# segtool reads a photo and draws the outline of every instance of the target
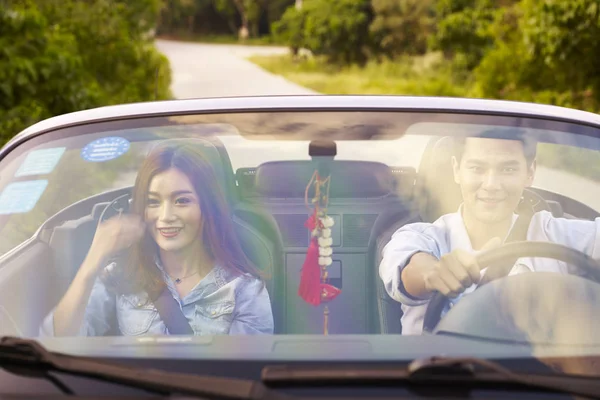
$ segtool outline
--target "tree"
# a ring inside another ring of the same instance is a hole
[[[295,6],[297,0],[267,0],[266,3],[267,18],[269,26],[267,32],[270,33],[270,28],[271,24],[281,19],[287,8],[291,6]]]
[[[427,50],[427,43],[428,37],[432,32],[432,17],[433,13],[432,0],[371,0],[375,16],[370,29],[385,54],[393,57],[402,54],[424,54]]]
[[[189,33],[193,33],[195,29],[195,15],[201,10],[207,7],[209,3],[205,1],[191,0],[164,0],[160,12],[160,19],[159,30],[161,33],[166,32],[171,32],[177,30],[182,30],[184,26]]]
[[[101,96],[100,89],[83,68],[83,59],[79,54],[75,36],[52,28],[39,10],[32,8],[0,8],[0,140],[3,144],[15,134],[39,120],[78,109],[92,107],[98,104]]]
[[[470,70],[475,68],[488,50],[494,46],[495,38],[490,31],[491,26],[494,22],[496,11],[515,4],[521,0],[439,0],[436,5],[435,10],[437,26],[435,35],[431,37],[430,46],[432,50],[441,50],[447,59],[461,58],[466,68]]]
[[[539,58],[554,77],[553,84],[557,89],[567,91],[592,91],[591,95],[600,101],[600,0],[594,0],[546,1],[536,0],[523,0],[522,7],[524,16],[523,21],[523,38],[528,51],[535,58]]]
[[[273,30],[279,39],[284,41],[293,49],[300,47],[306,47],[315,54],[324,55],[330,62],[343,64],[352,63],[364,64],[373,51],[374,45],[369,27],[373,19],[373,13],[370,0],[339,0],[335,1],[323,0],[305,0],[300,10],[293,6],[287,9],[281,21],[273,25]]]
[[[282,16],[281,19],[273,23],[271,29],[273,36],[277,38],[277,40],[288,45],[295,56],[300,48],[305,47],[304,36],[305,32],[304,31],[306,14],[302,9],[294,7],[289,7]]]
[[[51,116],[104,105],[170,98],[170,68],[165,57],[154,48],[150,33],[158,15],[159,0],[118,1],[114,0],[14,0],[0,8],[0,104],[0,138],[3,142],[32,123]]]
[[[265,11],[266,0],[229,0],[232,1],[241,19],[240,37],[244,38],[250,35],[256,37],[259,35],[259,26],[261,14]]]
[[[600,12],[597,0],[580,0],[569,2],[552,2],[537,0],[526,0],[515,5],[498,10],[490,31],[496,39],[494,46],[488,50],[475,70],[477,96],[528,101],[552,104],[598,112],[600,108],[600,78],[598,74],[600,70]]]

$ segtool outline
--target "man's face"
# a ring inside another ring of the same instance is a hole
[[[527,165],[523,145],[520,141],[482,138],[467,138],[460,163],[454,158],[452,159],[455,182],[460,185],[464,204],[463,211],[482,223],[496,223],[511,217],[521,198],[524,188],[531,186],[534,177],[535,167],[535,161],[531,166]]]

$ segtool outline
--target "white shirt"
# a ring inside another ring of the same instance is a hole
[[[395,232],[390,241],[383,249],[383,258],[379,268],[380,277],[383,281],[387,292],[393,299],[402,303],[402,334],[421,334],[425,312],[428,304],[428,300],[416,299],[407,294],[401,281],[401,272],[415,253],[420,252],[427,253],[439,259],[443,255],[457,249],[473,251],[459,208],[459,212],[444,215],[433,223],[415,223],[404,226]],[[534,214],[527,232],[527,240],[557,243],[576,249],[596,259],[600,259],[600,217],[593,221],[577,220],[553,217],[550,212],[544,211]],[[510,274],[533,271],[555,272],[565,274],[578,272],[574,268],[561,261],[543,258],[522,258],[517,261]],[[473,291],[477,285],[472,285],[460,296],[452,300],[453,305],[464,295]],[[518,216],[513,215],[513,225]],[[485,268],[480,274],[485,274]]]

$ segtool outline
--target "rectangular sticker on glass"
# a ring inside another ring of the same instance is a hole
[[[15,177],[29,176],[34,175],[48,174],[53,171],[65,151],[65,147],[58,148],[52,148],[36,150],[29,153],[17,171]]]
[[[0,195],[0,214],[10,214],[25,213],[32,210],[45,190],[48,184],[48,180],[37,180],[33,181],[14,182],[8,185]]]

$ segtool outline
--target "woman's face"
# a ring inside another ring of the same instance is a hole
[[[149,187],[145,213],[147,228],[159,247],[164,251],[180,252],[184,251],[194,244],[199,238],[202,221],[198,195],[187,176],[176,168],[171,168],[154,176],[151,181]]]

